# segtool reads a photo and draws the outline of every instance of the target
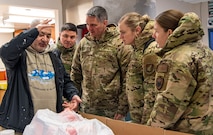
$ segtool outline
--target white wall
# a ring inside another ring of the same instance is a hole
[[[13,38],[13,34],[9,33],[0,33],[0,46],[1,46],[9,41]],[[0,58],[0,71],[4,70],[5,68],[4,64],[2,62]]]
[[[9,5],[24,6],[38,7],[43,8],[50,8],[57,9],[59,8],[61,4],[61,0],[38,0],[34,1],[30,0],[1,0],[0,3],[1,4]]]
[[[11,40],[13,38],[13,34],[11,33],[0,33],[0,46]]]
[[[58,35],[60,26],[61,26],[63,22],[62,9],[62,0],[38,0],[34,1],[30,0],[0,0],[0,5],[6,5],[17,6],[28,7],[35,8],[50,9],[55,10],[56,14],[55,21],[56,19],[55,26],[55,34]]]
[[[209,46],[208,35],[207,19],[208,17],[208,2],[204,2],[196,4],[192,4],[184,2],[177,0],[156,0],[156,10],[157,14],[161,13],[162,12],[169,9],[174,9],[179,10],[183,12],[195,12],[200,17],[204,31],[205,34],[202,40],[205,45]]]
[[[134,12],[132,11],[142,14],[146,14],[152,18],[154,18],[156,14],[156,10],[155,3],[153,3],[147,2],[151,0],[93,0],[94,5],[103,6],[105,8],[109,15],[108,14],[108,19],[109,23],[113,23],[117,24],[120,19],[124,14],[130,12]]]
[[[65,17],[64,20],[66,22],[71,22],[77,25],[84,24],[85,24],[86,17],[86,13],[93,5],[93,1],[91,0],[63,0],[63,1],[62,5],[63,3],[64,17]]]

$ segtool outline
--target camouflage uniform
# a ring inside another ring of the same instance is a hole
[[[156,96],[158,92],[159,91],[155,90],[155,80],[156,68],[158,64],[161,59],[156,53],[148,53],[150,54],[145,54],[143,58],[143,64],[142,62],[143,70],[143,75],[144,79],[143,83],[144,91],[144,103],[142,117],[141,122],[142,124],[146,124],[150,116],[150,114],[153,108],[156,98]],[[160,49],[159,47],[157,51],[161,50]]]
[[[119,33],[116,27],[107,27],[106,31],[102,36],[100,40],[95,40],[88,34],[81,40],[78,46],[73,59],[73,63],[71,73],[72,80],[74,81],[78,89],[82,88],[82,96],[81,111],[88,113],[104,116],[108,117],[113,118],[116,112],[124,115],[128,112],[128,105],[127,98],[125,93],[125,89],[126,79],[125,79],[127,67],[128,65],[132,50],[132,46],[126,46],[122,45],[122,41],[119,37]]]
[[[162,56],[162,59],[157,67],[156,76],[156,90],[159,92],[156,96],[156,101],[154,105],[153,110],[147,123],[148,125],[160,127],[172,130],[200,135],[213,135],[213,53],[207,46],[203,46],[203,44],[199,41],[204,34],[199,18],[196,14],[192,13],[186,13],[179,22],[179,25],[168,38],[166,45],[159,53],[159,56]]]
[[[58,38],[58,41],[56,45],[57,45],[57,48],[60,52],[60,56],[66,70],[66,72],[70,74],[71,70],[71,67],[72,61],[76,47],[76,45],[72,46],[71,48],[67,48],[63,47],[63,46]]]
[[[129,104],[130,114],[132,121],[137,123],[141,123],[141,120],[143,112],[144,98],[144,94],[143,81],[144,81],[142,65],[142,59],[145,54],[148,54],[153,52],[157,52],[161,49],[157,48],[157,44],[154,40],[149,44],[148,42],[149,42],[152,38],[153,28],[154,21],[150,20],[146,25],[144,29],[140,35],[135,39],[135,43],[136,44],[132,45],[134,50],[128,68],[126,80],[126,90]],[[154,89],[154,79],[152,79],[152,81],[148,82],[152,84],[152,88]],[[149,45],[146,49],[145,47],[147,43],[148,43]],[[154,78],[154,77],[155,76],[151,77]]]

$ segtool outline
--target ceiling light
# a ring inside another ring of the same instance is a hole
[[[3,18],[4,22],[10,22],[23,23],[30,23],[35,19],[40,19],[38,18],[31,17],[21,16],[9,15],[7,18],[6,16],[4,20]]]
[[[14,28],[0,28],[0,33],[13,33],[15,31]]]
[[[20,7],[10,6],[9,9],[9,14],[16,15],[30,16],[39,17],[51,18],[55,18],[55,14],[54,10],[46,10],[40,9],[28,8]]]
[[[50,19],[52,18],[48,18],[34,17],[20,16],[16,15],[10,15],[4,18],[6,19],[3,19],[4,21],[5,22],[21,23],[23,23],[30,24],[33,20],[38,19],[42,19],[40,20],[46,19]],[[52,19],[52,22],[56,22],[54,21],[56,20]]]

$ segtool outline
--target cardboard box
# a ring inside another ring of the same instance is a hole
[[[116,120],[105,117],[95,115],[84,113],[80,113],[82,116],[88,119],[92,119],[95,118],[107,125],[110,129],[111,128],[115,135],[191,135],[193,134],[189,134],[178,132],[173,131],[165,130],[161,128],[152,127],[144,125],[138,124]]]

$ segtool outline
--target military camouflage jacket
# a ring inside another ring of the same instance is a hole
[[[71,67],[72,61],[76,47],[76,45],[72,46],[71,48],[67,48],[63,47],[63,46],[58,38],[57,47],[58,51],[59,49],[61,59],[63,63],[66,70],[66,72],[70,74],[71,70]]]
[[[157,43],[154,41],[152,39],[153,27],[154,21],[150,20],[146,25],[142,32],[135,40],[135,44],[133,45],[132,45],[134,49],[128,68],[126,80],[126,89],[129,105],[129,109],[131,117],[133,122],[140,123],[141,123],[142,113],[143,115],[144,99],[144,90],[143,85],[144,81],[142,65],[142,59],[145,54],[149,54],[152,53],[157,52],[161,49],[157,48]],[[151,82],[152,86],[152,89],[154,89],[154,75],[149,83],[150,84]],[[145,46],[148,45],[148,46],[146,49]],[[152,41],[153,42],[149,42],[151,39]],[[147,84],[146,87],[149,85],[146,83]]]
[[[160,51],[159,56],[162,56],[162,60],[157,67],[156,76],[156,89],[158,92],[154,106],[147,124],[153,126],[155,126],[178,131],[183,132],[191,133],[199,135],[207,135],[213,134],[213,70],[213,53],[207,46],[203,46],[200,40],[204,34],[200,21],[197,15],[193,13],[186,13],[179,22],[179,25],[168,38],[167,42],[165,47]]]
[[[126,72],[132,50],[131,46],[126,46],[122,45],[122,42],[119,37],[119,33],[116,27],[108,27],[105,32],[102,36],[100,40],[95,40],[88,34],[82,39],[77,47],[73,60],[71,75],[73,81],[75,82],[78,89],[82,89],[82,96],[81,111],[94,114],[108,117],[113,118],[115,113],[117,112],[124,115],[128,112],[128,105],[127,98],[125,92],[126,76]]]

